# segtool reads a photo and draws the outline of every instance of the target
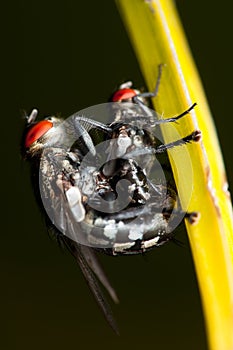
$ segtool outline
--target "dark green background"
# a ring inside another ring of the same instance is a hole
[[[206,344],[201,306],[191,256],[185,232],[180,232],[177,237],[185,243],[185,249],[171,243],[144,256],[113,258],[105,256],[100,257],[119,295],[121,303],[113,308],[121,333],[120,337],[115,336],[105,322],[72,258],[66,253],[60,251],[55,242],[49,239],[38,208],[35,203],[29,180],[29,168],[20,160],[19,145],[23,124],[19,109],[29,110],[33,107],[39,108],[41,115],[59,112],[66,116],[90,105],[105,102],[116,85],[126,79],[133,79],[136,86],[143,86],[143,81],[133,52],[113,1],[44,1],[15,0],[6,4],[1,12],[1,19],[3,39],[1,45],[2,70],[1,119],[1,176],[2,223],[1,238],[1,330],[0,345],[2,349],[58,349],[90,349],[95,348],[110,349],[176,349],[205,350]],[[228,1],[179,1],[177,3],[206,90],[216,124],[231,186],[233,182],[231,161],[232,145],[232,19]]]

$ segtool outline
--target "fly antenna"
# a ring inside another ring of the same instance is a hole
[[[26,117],[28,125],[29,124],[30,124],[35,121],[36,118],[38,114],[38,110],[37,109],[33,109],[30,114],[30,115]]]

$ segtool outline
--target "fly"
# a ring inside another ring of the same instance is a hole
[[[31,162],[34,190],[46,217],[48,224],[56,233],[58,240],[64,244],[75,258],[96,300],[112,328],[117,332],[117,327],[108,304],[104,298],[98,282],[98,279],[109,293],[114,302],[118,303],[118,298],[98,262],[95,252],[100,251],[110,255],[139,254],[174,239],[174,229],[185,217],[193,224],[198,218],[198,212],[187,212],[180,209],[178,194],[176,188],[170,185],[158,160],[159,156],[171,148],[200,140],[201,134],[197,129],[187,136],[165,145],[161,142],[157,133],[160,124],[175,122],[186,115],[194,108],[195,104],[178,116],[167,119],[158,119],[156,113],[147,106],[147,99],[157,95],[161,72],[161,65],[154,93],[142,93],[138,90],[133,89],[130,82],[124,84],[112,95],[111,100],[107,106],[112,120],[104,123],[76,113],[67,119],[49,117],[37,122],[37,110],[33,110],[27,119],[27,124],[23,140],[24,157]]]

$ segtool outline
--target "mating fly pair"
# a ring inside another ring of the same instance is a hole
[[[171,185],[167,179],[166,173],[158,160],[159,155],[171,148],[200,140],[201,135],[200,131],[194,131],[189,135],[168,144],[161,143],[158,131],[161,124],[176,122],[192,110],[195,104],[178,116],[167,119],[158,119],[156,113],[148,108],[147,100],[157,95],[161,72],[161,65],[155,91],[151,93],[143,93],[132,88],[131,83],[125,83],[113,94],[109,103],[92,107],[91,112],[92,118],[87,117],[89,113],[76,113],[67,119],[49,117],[37,122],[37,111],[33,110],[28,117],[23,142],[24,156],[31,162],[33,184],[37,198],[44,212],[49,227],[53,228],[58,240],[66,246],[76,259],[94,296],[111,326],[117,330],[111,311],[102,293],[97,280],[101,282],[115,302],[119,300],[98,262],[95,252],[100,251],[112,255],[135,254],[144,252],[152,248],[157,247],[174,238],[174,229],[185,217],[192,224],[199,215],[195,212],[189,213],[181,210],[176,187]]]

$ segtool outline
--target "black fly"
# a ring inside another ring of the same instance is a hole
[[[68,249],[77,261],[87,282],[110,325],[117,333],[117,328],[110,309],[102,294],[97,279],[104,285],[115,303],[119,300],[99,264],[95,254],[96,250],[112,255],[135,254],[144,252],[154,247],[159,246],[174,238],[174,228],[186,217],[192,224],[197,218],[197,212],[188,213],[181,210],[176,188],[170,186],[157,159],[159,155],[171,148],[200,140],[201,135],[200,131],[194,131],[189,135],[166,145],[158,139],[156,131],[160,124],[174,122],[186,115],[194,108],[195,104],[178,116],[167,119],[158,119],[156,113],[147,107],[146,99],[157,95],[161,69],[154,93],[143,93],[132,88],[130,83],[125,83],[113,94],[107,107],[111,117],[111,121],[103,123],[86,117],[77,113],[65,120],[52,116],[36,123],[37,111],[33,110],[27,119],[23,145],[24,156],[31,162],[34,188],[38,200],[45,213],[49,226],[55,230],[58,238]]]

